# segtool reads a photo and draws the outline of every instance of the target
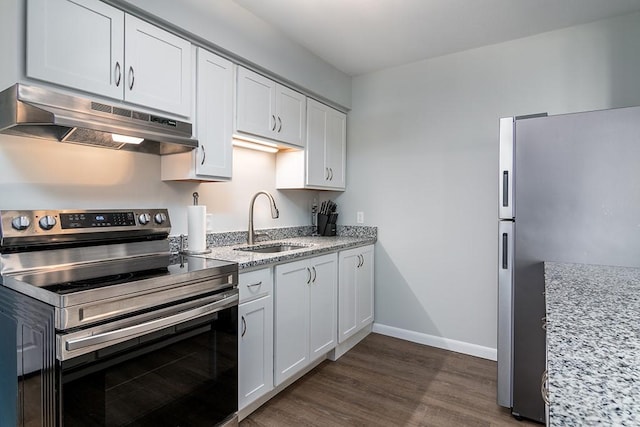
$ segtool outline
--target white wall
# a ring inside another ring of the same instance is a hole
[[[348,130],[347,191],[338,198],[342,223],[355,223],[356,211],[365,211],[365,223],[379,226],[379,239],[376,251],[376,322],[394,333],[490,358],[495,357],[496,337],[497,240],[498,117],[543,112],[552,114],[640,104],[640,13],[621,17],[410,64],[353,78],[353,108],[349,115]]]
[[[208,0],[112,0],[113,3],[130,4],[182,28],[209,41],[219,47],[226,50],[324,98],[346,108],[351,107],[351,78],[311,53],[300,45],[290,40],[281,32],[232,1]]]
[[[199,204],[207,206],[208,213],[214,214],[214,231],[247,230],[249,200],[259,190],[269,191],[274,197],[280,211],[280,219],[271,219],[267,200],[257,199],[254,219],[256,228],[309,225],[312,199],[318,193],[311,191],[279,191],[275,189],[275,155],[234,147],[233,181],[217,183],[162,182],[160,178],[160,156],[103,149],[4,135],[0,135],[0,210],[15,209],[87,209],[167,207],[172,221],[172,235],[187,233],[186,206],[192,203],[192,193],[198,190],[200,197]]]

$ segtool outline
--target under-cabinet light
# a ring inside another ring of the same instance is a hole
[[[268,143],[261,142],[257,142],[235,139],[234,137],[233,141],[233,145],[236,146],[269,153],[274,153],[278,152],[277,146],[273,145],[267,145]]]
[[[117,134],[112,134],[112,139],[114,142],[131,144],[139,144],[145,139],[141,138],[135,137]]]

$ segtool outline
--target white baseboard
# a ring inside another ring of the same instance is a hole
[[[399,328],[376,323],[373,324],[373,332],[421,344],[478,357],[485,359],[497,361],[497,349],[445,338],[422,333]]]

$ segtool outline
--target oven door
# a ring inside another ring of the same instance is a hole
[[[187,307],[183,304],[101,326],[58,336],[57,393],[60,426],[190,426],[211,425],[237,419],[237,288],[219,295],[209,296],[203,300],[189,302]]]

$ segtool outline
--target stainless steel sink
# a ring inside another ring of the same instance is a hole
[[[298,249],[307,248],[307,246],[301,245],[290,244],[282,243],[277,243],[279,244],[264,245],[249,247],[236,248],[235,250],[250,252],[259,253],[274,253],[285,252]]]

